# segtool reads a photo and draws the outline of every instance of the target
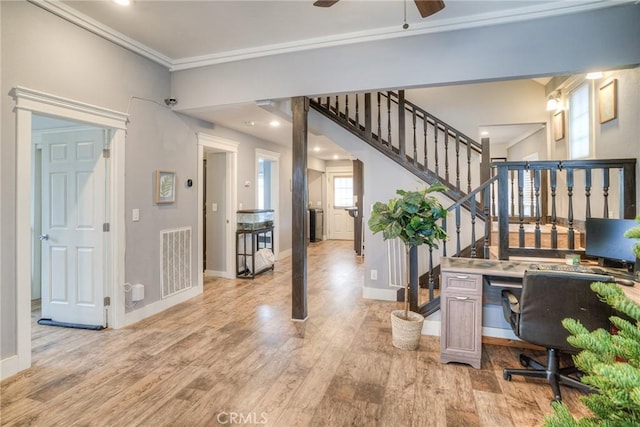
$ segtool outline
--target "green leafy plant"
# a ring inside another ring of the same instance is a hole
[[[633,227],[625,231],[624,236],[627,238],[640,239],[640,225],[634,227]],[[640,242],[636,242],[633,247],[633,251],[636,256],[636,258],[640,259]],[[636,222],[640,223],[640,216],[639,216],[637,217],[636,218]]]
[[[438,248],[438,242],[447,239],[446,233],[439,223],[447,216],[447,211],[436,197],[428,194],[435,192],[445,192],[447,187],[437,182],[427,188],[414,191],[397,190],[396,192],[400,197],[390,199],[387,203],[375,202],[368,223],[369,228],[374,234],[382,232],[384,240],[398,238],[405,244],[408,264],[408,253],[410,248],[425,245],[431,248]],[[409,282],[405,283],[405,319],[408,319],[409,303]]]
[[[572,335],[567,339],[569,343],[582,351],[573,358],[576,367],[585,373],[580,381],[596,388],[599,392],[581,397],[581,401],[592,411],[593,415],[576,420],[565,404],[553,402],[554,413],[546,417],[543,426],[548,427],[595,426],[611,426],[621,427],[640,426],[640,306],[625,295],[616,284],[597,282],[591,284],[591,289],[598,293],[602,300],[629,319],[613,316],[609,319],[618,332],[613,334],[603,329],[589,331],[579,322],[574,319],[563,319],[563,325]]]

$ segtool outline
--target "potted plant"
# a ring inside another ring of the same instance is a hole
[[[636,278],[640,278],[640,242],[636,242],[632,249],[636,257],[634,268],[634,272],[636,276]],[[623,235],[627,238],[640,239],[640,225],[627,229]],[[640,223],[640,216],[636,217],[636,222]]]
[[[390,199],[387,203],[375,202],[368,223],[369,228],[375,234],[382,231],[384,240],[398,238],[404,243],[406,251],[405,276],[404,309],[391,312],[392,334],[393,345],[398,348],[410,350],[417,349],[425,317],[409,310],[409,253],[411,249],[425,244],[431,248],[438,248],[438,242],[447,238],[446,233],[439,223],[447,216],[447,211],[435,196],[429,194],[435,192],[444,192],[447,187],[437,182],[427,188],[414,191],[397,190],[396,192],[400,197]]]

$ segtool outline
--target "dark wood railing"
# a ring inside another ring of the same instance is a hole
[[[479,176],[476,172],[481,166],[483,151],[487,153],[490,145],[478,142],[404,98],[404,91],[385,91],[372,93],[358,93],[310,99],[310,106],[340,125],[400,165],[428,183],[441,182],[448,187],[448,196],[455,200],[463,197],[481,182]]]

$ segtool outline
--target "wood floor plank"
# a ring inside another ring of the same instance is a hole
[[[326,241],[309,245],[309,319],[304,322],[291,322],[291,259],[278,260],[275,270],[257,276],[255,280],[205,278],[204,293],[155,316],[119,330],[86,331],[38,325],[39,307],[33,305],[32,368],[0,383],[0,426],[187,426],[191,427],[229,425],[231,415],[245,424],[276,426],[497,426],[539,426],[550,408],[551,388],[543,381],[515,377],[510,383],[502,379],[502,368],[519,366],[519,352],[545,357],[543,352],[485,344],[480,371],[463,364],[440,364],[439,337],[422,335],[418,351],[400,351],[391,345],[390,312],[400,307],[400,303],[362,299],[363,261],[353,253],[352,242]],[[563,387],[563,397],[575,415],[589,413],[579,401],[580,393]]]

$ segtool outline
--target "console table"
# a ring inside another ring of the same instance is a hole
[[[482,318],[483,288],[485,283],[498,287],[521,287],[522,279],[525,272],[534,261],[506,261],[486,259],[452,258],[441,258],[441,329],[440,342],[442,363],[457,362],[469,364],[476,369],[480,368],[482,349]],[[628,297],[640,303],[640,284],[636,283],[633,287],[620,286]]]

